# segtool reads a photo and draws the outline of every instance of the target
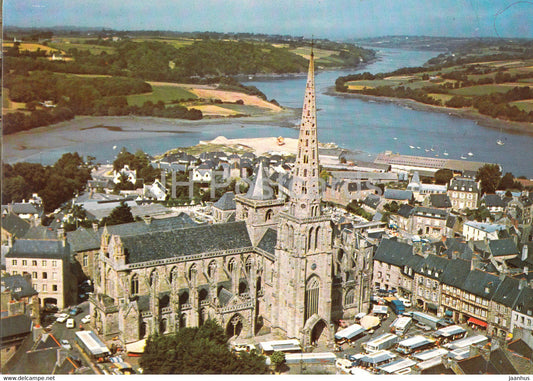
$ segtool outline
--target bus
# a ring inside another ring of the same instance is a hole
[[[307,364],[322,364],[333,365],[337,359],[336,355],[331,352],[323,352],[321,353],[289,353],[285,355],[285,362],[288,364],[298,364],[302,363]]]
[[[444,345],[447,349],[454,350],[469,347],[472,345],[483,345],[487,343],[488,342],[488,338],[486,336],[482,335],[474,335],[476,336],[465,337],[459,340],[453,341]]]
[[[417,362],[407,358],[405,359],[400,359],[382,366],[377,368],[383,373],[390,374],[406,374],[410,373],[411,367],[417,364]]]
[[[102,361],[109,357],[111,353],[107,347],[97,336],[93,331],[75,331],[76,341],[82,350],[91,358],[95,360]]]
[[[372,340],[367,342],[362,345],[363,349],[368,353],[372,353],[376,352],[380,350],[388,349],[395,345],[398,341],[398,336],[394,334],[390,333],[385,334],[381,335]]]
[[[410,354],[419,351],[431,348],[437,343],[435,339],[425,337],[421,335],[417,335],[408,338],[399,342],[396,351],[400,353],[406,354]]]
[[[353,340],[360,335],[364,333],[365,329],[361,326],[358,324],[353,324],[348,327],[337,332],[334,336],[337,343],[338,344],[343,344],[347,342],[349,342]]]
[[[412,318],[405,316],[400,316],[394,320],[390,327],[391,327],[391,332],[392,332],[400,336],[403,336],[407,331],[411,325],[412,323]]]
[[[413,320],[417,322],[428,326],[433,329],[436,329],[442,326],[446,326],[444,319],[441,319],[421,312],[415,311],[412,314],[412,316]]]
[[[460,339],[466,336],[467,331],[463,328],[458,325],[452,325],[440,329],[433,333],[433,337],[437,339],[439,345],[442,344],[448,343],[448,342]]]
[[[267,355],[271,355],[274,351],[279,351],[287,353],[298,353],[302,351],[300,343],[297,339],[289,339],[285,340],[281,340],[262,342],[259,343],[259,347],[261,348],[262,354]]]

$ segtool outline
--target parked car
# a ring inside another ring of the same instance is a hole
[[[74,328],[75,326],[75,320],[72,318],[70,318],[66,320],[66,327],[69,328]]]
[[[81,323],[88,324],[86,323],[90,323],[90,315],[88,315],[90,314],[86,315],[81,319]]]
[[[69,315],[65,313],[61,313],[57,318],[56,321],[59,323],[64,323],[69,317]]]
[[[63,338],[60,342],[62,347],[68,350],[71,350],[72,348],[72,347],[68,340],[64,339]]]
[[[81,312],[82,312],[82,311],[81,307],[74,307],[69,310],[69,315],[71,316],[75,316]]]

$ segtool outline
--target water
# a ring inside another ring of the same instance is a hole
[[[469,119],[463,119],[443,113],[414,110],[398,104],[335,96],[325,94],[339,76],[367,71],[372,73],[389,72],[402,67],[419,66],[439,53],[396,49],[381,49],[381,59],[358,71],[318,71],[315,78],[317,93],[319,140],[323,142],[335,142],[341,147],[356,151],[363,151],[359,158],[372,160],[376,154],[387,150],[403,154],[458,159],[465,157],[469,160],[502,164],[504,172],[511,172],[516,176],[525,175],[533,178],[533,137],[526,135],[502,134],[497,130],[484,127]],[[114,140],[105,143],[79,144],[59,149],[47,150],[24,160],[51,164],[65,152],[78,152],[83,155],[93,155],[101,162],[112,161],[119,148],[125,147],[132,152],[141,149],[150,154],[160,154],[172,148],[196,145],[199,140],[209,140],[221,135],[232,138],[280,136],[297,138],[298,131],[271,123],[266,125],[238,119],[230,123],[216,123],[201,127],[196,127],[185,133],[142,138]],[[282,106],[298,109],[302,108],[306,76],[245,82],[257,87],[266,94],[268,99],[276,99]],[[505,146],[500,146],[495,143],[500,138],[505,138]],[[297,126],[298,117],[290,122]],[[179,120],[170,123],[180,124]],[[127,119],[120,123],[128,123]]]

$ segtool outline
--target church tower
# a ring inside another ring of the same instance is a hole
[[[322,214],[320,187],[316,107],[314,73],[314,56],[312,50],[310,60],[299,135],[297,156],[292,175],[292,183],[288,209],[280,213],[276,251],[276,264],[273,276],[276,283],[272,309],[272,329],[280,331],[292,338],[298,338],[304,346],[316,341],[326,341],[331,338],[332,286],[332,228],[330,216]]]

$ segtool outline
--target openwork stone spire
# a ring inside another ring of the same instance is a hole
[[[295,165],[293,171],[293,181],[291,189],[290,210],[290,214],[298,218],[307,218],[321,215],[320,204],[319,169],[318,150],[316,107],[314,73],[314,59],[313,48],[311,50],[308,75],[301,121],[297,155]]]

